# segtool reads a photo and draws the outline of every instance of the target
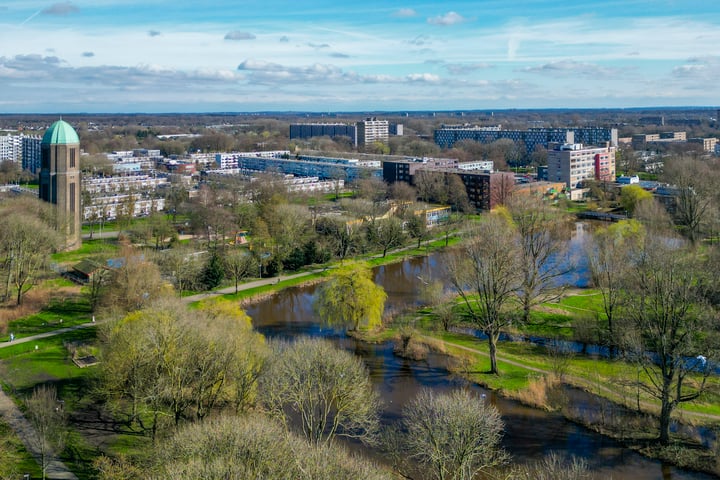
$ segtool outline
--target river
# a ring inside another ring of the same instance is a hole
[[[623,447],[617,442],[566,420],[561,415],[530,408],[473,385],[447,371],[444,356],[431,354],[426,361],[414,361],[394,356],[391,344],[371,345],[360,342],[346,336],[343,329],[334,329],[322,325],[312,309],[317,286],[301,286],[287,289],[246,309],[258,331],[272,338],[293,338],[299,335],[329,338],[339,346],[353,352],[364,359],[376,388],[384,402],[383,421],[387,424],[396,421],[403,406],[422,388],[431,388],[439,392],[460,387],[472,388],[498,406],[505,423],[504,448],[511,454],[515,463],[536,460],[553,451],[586,459],[595,478],[646,480],[656,479],[671,480],[697,480],[715,478],[707,475],[684,471],[647,458]],[[400,309],[420,303],[419,293],[421,282],[442,274],[443,254],[434,254],[426,257],[408,259],[403,262],[379,267],[374,270],[375,282],[384,287],[388,295],[386,309]]]

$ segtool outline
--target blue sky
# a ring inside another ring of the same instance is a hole
[[[720,3],[715,0],[620,0],[562,2],[542,0],[498,0],[437,2],[253,0],[244,1],[72,0],[57,3],[31,0],[0,0],[0,112],[137,112],[449,110],[528,108],[675,106],[714,106],[720,104]]]

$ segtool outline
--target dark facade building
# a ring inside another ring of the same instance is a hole
[[[617,146],[618,142],[617,129],[605,128],[541,128],[525,130],[502,130],[499,126],[493,127],[477,127],[465,125],[443,125],[441,129],[434,130],[434,140],[437,145],[443,148],[452,148],[456,142],[463,140],[472,140],[482,143],[490,143],[502,139],[509,139],[524,146],[526,154],[532,154],[538,146],[548,149],[550,143],[567,144],[580,143],[588,145],[604,145],[609,142],[613,146]]]
[[[48,129],[42,139],[41,146],[41,159],[39,196],[43,200],[57,206],[55,228],[66,237],[66,249],[71,250],[81,247],[81,223],[80,172],[80,151],[79,138],[73,127],[63,120],[58,120]]]
[[[383,180],[389,183],[401,181],[414,185],[416,174],[421,171],[433,175],[458,175],[465,187],[469,202],[479,210],[490,210],[504,203],[512,191],[514,184],[514,174],[510,172],[497,172],[489,173],[478,171],[469,171],[452,168],[450,164],[446,165],[435,165],[427,162],[393,161],[383,161]],[[453,159],[435,159],[441,161],[453,162]]]
[[[353,124],[335,123],[305,123],[301,124],[290,124],[290,140],[297,139],[307,139],[320,136],[337,137],[342,136],[350,138],[354,146],[358,146],[358,132],[357,125]]]

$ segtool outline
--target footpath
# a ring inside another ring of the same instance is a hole
[[[604,385],[600,385],[584,378],[565,374],[563,377],[563,381],[568,384],[591,392],[596,391],[601,391],[607,395],[610,400],[617,401],[619,396],[616,391]],[[444,345],[488,358],[490,354],[484,351],[457,344],[426,335],[421,335],[420,337],[434,343],[440,342]],[[545,375],[551,375],[552,371],[526,365],[521,362],[512,360],[497,353],[496,357],[497,361],[533,372]],[[720,415],[689,411],[676,408],[676,414],[685,417],[714,421],[720,421]],[[646,411],[650,412],[657,411],[659,407],[649,402],[641,401],[640,406]]]
[[[22,413],[13,401],[0,388],[0,415],[8,425],[18,436],[32,456],[36,459],[38,465],[41,465],[41,456],[34,440],[37,436],[33,427],[25,418]],[[46,478],[58,480],[77,480],[77,478],[62,462],[57,459],[50,460],[46,470]]]

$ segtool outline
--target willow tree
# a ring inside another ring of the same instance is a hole
[[[506,218],[500,215],[490,214],[483,224],[468,232],[468,237],[458,249],[455,256],[448,263],[450,282],[461,298],[470,321],[488,338],[490,361],[490,374],[499,374],[496,358],[497,344],[501,331],[513,323],[514,315],[510,310],[512,301],[522,284],[518,235],[515,230]]]
[[[341,325],[346,326],[351,330],[356,330],[362,327],[371,328],[381,325],[382,315],[387,296],[383,288],[373,282],[370,268],[357,262],[349,262],[334,271],[329,281],[323,284],[318,295],[315,306],[318,313],[325,322],[331,325]]]

